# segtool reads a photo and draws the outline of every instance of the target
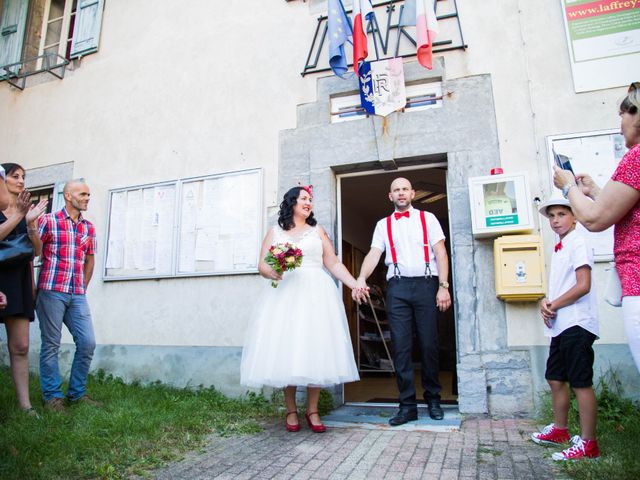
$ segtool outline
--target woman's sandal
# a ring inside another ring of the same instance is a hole
[[[37,420],[40,420],[41,418],[40,414],[32,407],[31,407],[27,409],[22,409],[25,414],[26,415]]]
[[[290,432],[296,432],[300,431],[301,428],[299,423],[294,425],[295,424],[289,424],[287,421],[289,415],[296,414],[297,416],[298,411],[290,411],[286,413],[285,422],[285,426],[287,431]]]
[[[309,426],[314,433],[322,433],[326,431],[326,426],[320,422],[320,423],[316,425],[312,423],[310,417],[315,414],[318,415],[319,420],[320,418],[318,412],[309,412],[311,413],[306,413],[305,416],[309,425]]]

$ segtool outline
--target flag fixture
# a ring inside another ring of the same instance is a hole
[[[342,78],[348,69],[348,65],[344,46],[350,36],[352,36],[352,28],[341,0],[328,0],[328,24],[329,46],[329,64],[334,74]]]
[[[370,0],[353,0],[353,49],[354,59],[353,64],[354,72],[359,76],[359,66],[360,62],[366,59],[368,55],[368,48],[365,22],[369,20],[373,14],[373,8]]]
[[[365,62],[361,64],[359,80],[361,103],[366,113],[385,116],[406,106],[406,94],[402,58],[391,58],[372,62]]]
[[[428,69],[432,69],[432,51],[435,38],[439,31],[436,14],[434,8],[434,0],[406,0],[404,5],[400,22],[401,26],[416,25],[416,31],[417,56],[419,64]]]

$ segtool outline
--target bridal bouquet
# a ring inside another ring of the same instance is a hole
[[[282,274],[286,271],[295,269],[301,265],[303,254],[302,252],[295,244],[287,242],[287,243],[276,244],[271,246],[264,260],[269,265],[278,273]],[[271,287],[276,288],[279,284],[275,281],[271,281]]]

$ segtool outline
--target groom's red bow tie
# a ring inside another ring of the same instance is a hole
[[[408,211],[404,211],[406,212],[395,212],[394,215],[395,219],[398,220],[403,217],[407,217],[408,219],[410,216],[410,212]]]
[[[562,249],[563,245],[562,246],[562,241],[559,242],[555,245],[554,252],[557,252]]]

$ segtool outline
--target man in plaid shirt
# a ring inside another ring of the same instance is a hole
[[[82,217],[81,212],[87,210],[90,197],[90,188],[81,180],[73,180],[66,183],[63,190],[65,206],[61,211],[41,216],[39,220],[39,231],[43,244],[42,265],[39,277],[36,306],[41,332],[40,376],[45,408],[61,412],[65,409],[58,362],[58,355],[61,341],[62,323],[66,325],[74,340],[76,349],[71,369],[67,398],[70,404],[81,403],[96,406],[102,405],[88,396],[86,392],[86,381],[95,347],[95,340],[91,316],[85,293],[93,273],[96,238],[94,225]]]

